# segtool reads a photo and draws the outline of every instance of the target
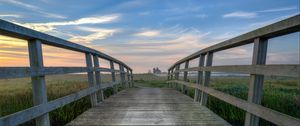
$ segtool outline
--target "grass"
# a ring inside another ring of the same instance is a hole
[[[264,85],[264,92],[262,104],[264,106],[295,117],[300,118],[300,88],[299,79],[278,77],[266,77]],[[20,111],[33,106],[32,101],[31,83],[29,78],[21,78],[19,79],[10,79],[0,80],[0,116],[2,117],[6,115]],[[46,78],[48,100],[50,101],[84,89],[88,87],[86,74],[81,74],[62,75],[48,76]],[[247,96],[249,77],[212,77],[210,86],[215,89],[246,100]],[[84,97],[84,98],[50,112],[50,116],[51,124],[59,126],[64,125],[75,118],[77,116],[91,107],[89,97]],[[208,108],[209,108],[227,121],[234,125],[239,126],[244,124],[245,112],[233,106],[215,98],[209,96],[208,101]],[[152,87],[157,87],[162,88],[167,87],[165,77],[158,77],[151,74],[138,74],[134,76],[135,82],[135,86]],[[102,78],[102,82],[110,82],[111,78],[109,74],[105,74]],[[112,93],[112,89],[108,88],[104,92],[105,97],[109,97]],[[188,95],[193,97],[194,93],[194,89],[188,87]],[[262,120],[260,125],[273,125],[266,121]],[[22,125],[34,125],[34,121],[30,121]],[[195,78],[189,78],[190,82],[195,82]]]

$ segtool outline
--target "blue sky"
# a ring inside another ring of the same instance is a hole
[[[241,34],[286,18],[294,15],[299,14],[299,0],[230,0],[226,1],[222,0],[149,0],[138,0],[134,1],[116,0],[47,0],[0,0],[0,18],[9,21],[40,31],[69,40],[73,42],[97,49],[103,52],[120,59],[132,66],[138,72],[146,72],[154,67],[159,67],[164,71],[174,62],[194,52],[209,46]],[[295,33],[284,37],[275,38],[271,40],[279,44],[270,45],[269,63],[279,63],[284,60],[291,61],[283,63],[299,63],[299,33]],[[231,58],[236,59],[242,64],[248,64],[251,59],[251,45],[221,52],[216,54],[216,60],[223,61],[215,65],[236,64],[229,59]],[[278,59],[277,56],[289,55],[290,59]],[[287,41],[285,47],[279,46],[281,41]],[[0,44],[0,50],[4,50],[9,51],[9,49]],[[288,54],[282,54],[286,49],[290,50]]]

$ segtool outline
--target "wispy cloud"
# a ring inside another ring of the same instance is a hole
[[[16,6],[31,10],[32,11],[37,12],[43,14],[41,15],[47,17],[52,18],[56,18],[65,19],[66,17],[62,15],[58,14],[50,13],[45,11],[38,7],[34,5],[23,2],[22,2],[19,0],[0,0],[0,2],[4,2],[12,4]]]
[[[297,6],[291,6],[289,7],[284,7],[272,9],[270,9],[258,11],[256,12],[277,12],[286,11],[293,10],[297,9]]]
[[[252,29],[262,27],[276,22],[287,18],[298,14],[299,13],[295,13],[293,14],[282,16],[272,19],[265,21],[264,21],[253,23],[249,25]]]
[[[223,15],[224,18],[253,18],[257,16],[258,15],[254,12],[248,12],[238,11],[236,12],[228,13]]]
[[[297,8],[297,6],[291,6],[287,7],[283,7],[271,9],[262,10],[258,11],[249,12],[243,11],[239,11],[228,13],[223,15],[224,18],[252,18],[257,17],[258,14],[261,13],[279,12],[292,10],[296,10]]]
[[[156,30],[147,30],[149,31],[144,31],[134,34],[136,36],[148,37],[152,37],[157,36],[160,34],[160,31]]]
[[[120,15],[116,14],[112,15],[98,16],[90,17],[86,17],[75,20],[67,21],[56,22],[40,23],[30,23],[20,24],[22,25],[26,27],[34,29],[39,31],[46,32],[54,30],[58,26],[78,25],[89,24],[96,24],[109,23],[115,21],[119,18]],[[19,24],[21,23],[17,23]]]
[[[19,18],[23,17],[21,15],[13,14],[0,14],[0,17],[8,17]]]
[[[78,35],[74,36],[72,36],[69,40],[73,42],[82,43],[90,43],[96,40],[99,40],[104,39],[108,37],[113,35],[115,33],[121,31],[118,29],[105,29],[99,28],[83,27],[77,27],[77,29],[83,31],[91,32],[93,33],[88,35],[82,36]]]

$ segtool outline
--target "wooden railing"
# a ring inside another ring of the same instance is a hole
[[[266,59],[268,39],[283,35],[300,31],[300,16],[299,14],[295,16],[247,33],[212,46],[201,50],[178,61],[168,69],[168,78],[169,86],[178,88],[178,84],[181,84],[183,93],[186,93],[186,86],[195,88],[194,100],[202,105],[207,105],[207,95],[210,95],[228,103],[247,112],[245,122],[245,126],[257,126],[259,123],[259,118],[261,118],[271,122],[277,125],[292,126],[300,126],[300,119],[293,117],[262,106],[260,105],[262,98],[264,75],[270,75],[279,76],[298,77],[299,79],[300,65],[299,64],[289,65],[266,65]],[[241,99],[222,92],[209,87],[211,72],[222,72],[237,73],[250,74],[250,81],[247,101]],[[213,53],[220,51],[248,44],[254,43],[254,47],[252,61],[252,65],[239,65],[217,66],[212,66],[213,58]],[[187,76],[189,71],[194,71],[198,72],[197,83],[187,82]],[[199,63],[198,67],[189,68],[189,61],[197,58],[199,58]],[[183,81],[178,80],[180,72],[183,72]],[[180,64],[185,63],[185,68],[180,70]]]
[[[36,125],[41,126],[48,126],[50,125],[48,113],[58,108],[89,95],[90,95],[91,106],[94,106],[103,100],[103,94],[102,90],[109,87],[114,87],[114,93],[117,93],[118,84],[121,84],[124,88],[128,83],[128,87],[133,87],[133,78],[132,69],[122,62],[110,56],[93,49],[77,44],[55,37],[10,23],[6,21],[0,20],[0,34],[2,35],[14,37],[26,40],[28,40],[30,67],[0,67],[0,79],[14,78],[31,77],[32,82],[33,100],[34,106],[25,110],[5,116],[0,119],[0,126],[8,126],[21,124],[27,121],[34,119],[36,120]],[[77,92],[57,99],[52,101],[47,101],[47,97],[45,79],[46,75],[75,73],[81,73],[83,72],[87,72],[89,87]],[[43,63],[42,44],[44,44],[66,49],[71,50],[85,54],[86,67],[44,67]],[[104,84],[100,81],[101,72],[111,72],[112,82]],[[110,61],[110,68],[104,68],[100,67],[98,57]],[[120,69],[115,71],[114,67],[114,63],[119,64]],[[120,73],[120,81],[116,81],[116,72]],[[127,76],[127,82],[126,79],[126,74]]]

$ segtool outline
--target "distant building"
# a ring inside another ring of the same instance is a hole
[[[153,68],[153,74],[161,74],[161,70],[157,67],[155,68]]]

